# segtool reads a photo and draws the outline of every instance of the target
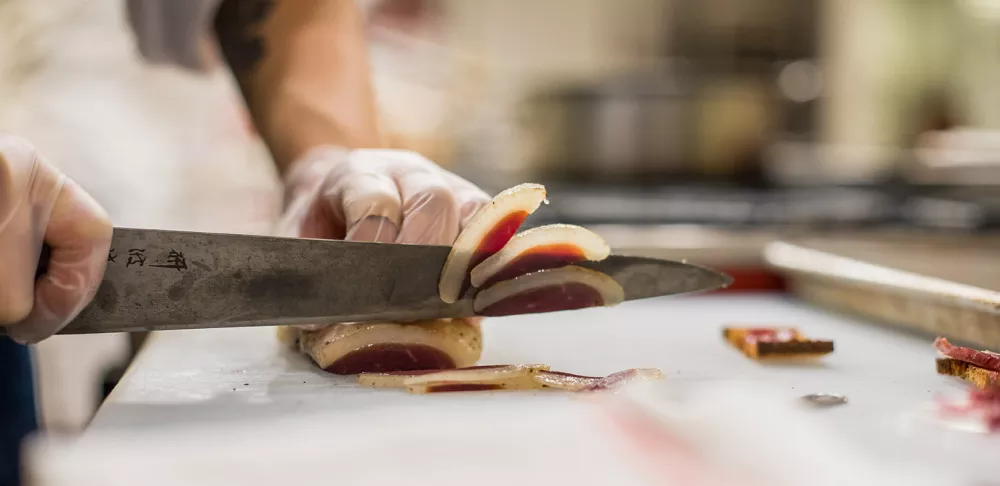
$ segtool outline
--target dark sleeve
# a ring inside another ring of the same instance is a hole
[[[4,336],[0,336],[0,485],[15,485],[20,483],[21,446],[24,439],[37,429],[36,405],[35,401],[32,366],[29,348],[16,343]]]

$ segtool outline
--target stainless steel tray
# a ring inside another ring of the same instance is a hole
[[[764,250],[765,261],[787,277],[789,290],[799,297],[823,306],[854,313],[929,334],[941,335],[982,348],[1000,351],[1000,236],[952,237],[928,235],[897,235],[892,237],[808,238],[770,243]]]

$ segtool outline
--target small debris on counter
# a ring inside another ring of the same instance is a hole
[[[802,399],[811,405],[819,407],[828,407],[847,404],[848,400],[846,396],[840,394],[828,393],[815,393],[802,396]]]

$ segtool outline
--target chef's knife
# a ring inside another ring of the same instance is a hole
[[[355,242],[120,228],[116,228],[104,278],[94,301],[59,334],[83,334],[92,333],[372,321],[410,321],[423,319],[474,316],[472,302],[476,289],[471,289],[455,304],[446,304],[438,297],[438,278],[451,247]],[[711,290],[727,286],[732,280],[719,272],[687,263],[655,259],[612,255],[604,261],[579,264],[609,274],[623,287],[627,300]]]

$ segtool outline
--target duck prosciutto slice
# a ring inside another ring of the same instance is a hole
[[[470,368],[459,370],[447,370],[436,373],[416,375],[404,381],[404,386],[408,392],[417,394],[470,391],[528,390],[541,388],[533,378],[538,371],[549,368],[545,365],[508,365],[494,368],[490,367]]]
[[[966,363],[991,371],[1000,372],[1000,354],[993,353],[988,351],[980,351],[965,347],[952,345],[946,338],[938,337],[934,343],[935,348],[942,354],[949,358]]]
[[[610,249],[603,239],[595,233],[579,226],[560,224],[554,224],[530,229],[513,236],[503,248],[474,267],[471,273],[471,284],[476,287],[483,288],[499,282],[537,271],[561,267],[584,261],[600,261],[608,257]]]
[[[475,214],[456,239],[446,260],[439,282],[439,293],[442,300],[447,303],[455,303],[468,286],[470,270],[492,255],[501,250],[514,235],[528,215],[534,212],[546,199],[546,191],[543,185],[536,184],[522,184],[501,192]]]
[[[363,373],[359,375],[358,382],[363,385],[384,388],[403,388],[412,393],[503,390],[520,390],[542,388],[532,379],[535,373],[549,370],[548,365],[486,365],[447,370],[425,370],[378,373]]]
[[[642,368],[620,371],[604,377],[596,376],[587,376],[555,371],[539,371],[535,376],[535,381],[543,387],[569,391],[599,391],[616,390],[637,379],[658,379],[662,377],[662,372],[654,368]]]
[[[413,323],[384,323],[338,324],[316,331],[300,330],[298,341],[300,350],[311,357],[318,366],[326,371],[337,374],[436,369],[447,369],[471,366],[480,358],[482,347],[482,337],[478,324],[462,319],[439,319]]]
[[[485,316],[503,316],[530,313],[538,313],[616,305],[624,301],[624,290],[616,281],[606,274],[593,270],[575,266],[568,266],[560,268],[539,271],[501,282],[480,291],[474,301],[474,308],[477,314]]]
[[[379,388],[402,388],[416,394],[467,391],[526,390],[553,390],[577,392],[615,390],[635,379],[649,379],[660,378],[663,374],[657,369],[631,369],[611,374],[605,377],[595,376],[586,376],[550,370],[548,365],[497,365],[479,366],[450,370],[423,370],[360,374],[358,380],[359,384]]]
[[[396,371],[378,372],[365,372],[358,375],[358,380],[359,384],[376,388],[405,388],[407,380],[419,376],[434,374],[439,374],[446,370],[438,369],[426,369],[424,370]],[[452,369],[454,370],[447,370],[451,373],[478,373],[484,371],[494,370],[498,371],[513,368],[513,365],[481,365]],[[536,366],[540,369],[548,369],[548,365],[530,365]],[[473,374],[470,376],[477,376]]]
[[[662,373],[659,369],[653,368],[639,368],[635,369],[630,369],[614,373],[602,378],[590,387],[585,390],[590,391],[598,391],[617,390],[636,380],[651,379],[658,379],[662,378]]]

